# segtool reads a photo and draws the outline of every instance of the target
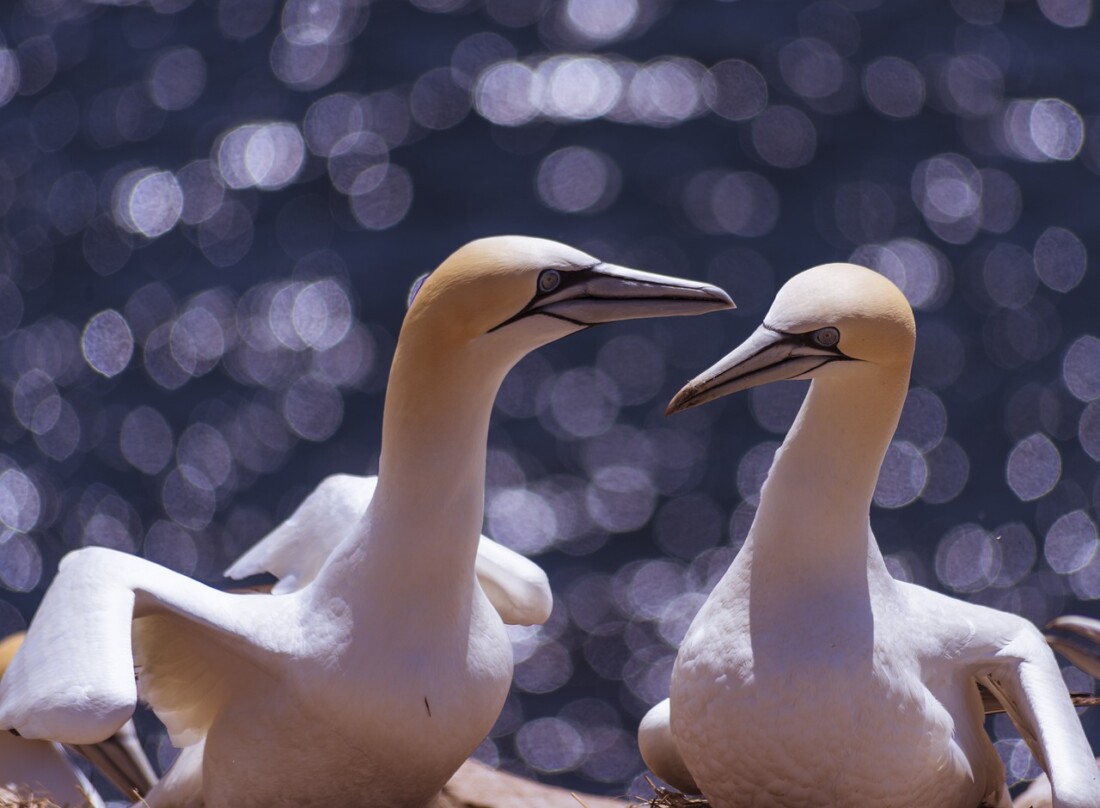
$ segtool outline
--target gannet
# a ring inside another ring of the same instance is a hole
[[[331,553],[363,516],[376,489],[378,477],[335,474],[324,479],[287,519],[250,549],[225,571],[227,578],[240,579],[264,573],[273,574],[279,579],[272,589],[276,595],[296,591],[314,579]],[[479,539],[474,570],[482,589],[504,622],[511,625],[540,625],[549,618],[552,607],[552,595],[547,575],[536,563],[483,535]]]
[[[958,600],[891,578],[870,528],[869,511],[880,465],[896,427],[907,389],[916,331],[911,309],[898,289],[884,277],[852,264],[829,264],[798,274],[781,289],[763,323],[741,346],[687,384],[668,405],[671,414],[739,390],[786,379],[812,379],[809,392],[763,486],[755,518],[744,545],[689,627],[673,667],[669,700],[653,708],[638,737],[644,758],[659,776],[684,789],[702,792],[716,808],[844,806],[967,808],[1011,806],[1001,762],[984,730],[979,682],[1000,700],[1052,780],[1057,808],[1099,808],[1100,778],[1055,660],[1038,629],[1020,617]]]
[[[179,747],[205,744],[199,768],[196,751],[184,749],[180,775],[174,766],[146,801],[155,808],[204,802],[206,806],[425,805],[483,739],[499,713],[512,677],[512,651],[499,616],[475,581],[474,568],[483,511],[487,431],[493,399],[506,372],[530,350],[594,324],[637,317],[704,313],[732,306],[728,296],[714,286],[617,267],[555,242],[515,236],[475,241],[455,252],[421,284],[402,325],[386,394],[377,488],[366,512],[305,587],[280,596],[220,592],[149,561],[106,548],[83,548],[65,557],[0,688],[0,728],[15,727],[23,736],[89,744],[109,735],[131,716],[140,690]]]
[[[75,767],[59,744],[50,741],[21,738],[12,734],[0,732],[0,785],[28,789],[37,797],[48,797],[58,805],[103,807],[103,800],[80,769]],[[117,733],[100,744],[76,747],[72,750],[81,754],[94,764],[123,794],[140,796],[146,794],[156,779],[154,772],[139,744],[132,723],[128,721]],[[17,632],[0,640],[0,681],[25,637],[24,632]]]

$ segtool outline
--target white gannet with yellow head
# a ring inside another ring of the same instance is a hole
[[[501,236],[472,242],[452,255],[420,285],[401,329],[386,395],[377,487],[367,509],[306,586],[284,595],[223,593],[143,559],[104,548],[84,548],[65,557],[0,688],[0,728],[14,728],[27,737],[88,744],[109,736],[131,715],[139,692],[165,724],[175,745],[190,747],[147,799],[150,806],[333,805],[421,806],[429,802],[489,731],[508,692],[513,654],[500,618],[476,581],[475,564],[483,511],[487,429],[495,393],[508,369],[530,350],[594,324],[636,317],[701,313],[731,307],[729,297],[713,286],[616,267],[553,241]]]
[[[1039,630],[1020,617],[958,600],[891,578],[871,530],[868,514],[879,469],[897,424],[907,390],[916,332],[911,309],[901,292],[883,276],[851,264],[829,264],[796,275],[779,292],[763,323],[741,346],[686,385],[670,403],[674,413],[736,391],[784,379],[812,379],[806,399],[771,467],[746,542],[689,627],[672,672],[670,698],[647,715],[638,735],[644,758],[659,776],[682,789],[703,792],[715,808],[768,807],[1009,808],[1001,761],[984,731],[979,683],[996,695],[1050,776],[1057,808],[1099,808],[1100,778],[1058,667]]]

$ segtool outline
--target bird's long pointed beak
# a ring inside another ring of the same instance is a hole
[[[733,308],[734,304],[729,295],[719,288],[705,283],[640,271],[601,262],[592,268],[571,274],[575,282],[564,284],[560,292],[541,299],[527,314],[541,313],[583,325],[590,325],[621,320],[662,316],[692,315]]]
[[[1077,667],[1094,678],[1100,678],[1100,620],[1074,615],[1057,617],[1045,628],[1048,632],[1053,630],[1070,634],[1075,642],[1065,637],[1050,634],[1046,635],[1048,644]]]
[[[809,346],[797,335],[784,334],[761,325],[747,340],[722,359],[687,383],[671,400],[665,414],[676,413],[732,393],[775,381],[795,379],[830,361],[845,357],[834,352]]]

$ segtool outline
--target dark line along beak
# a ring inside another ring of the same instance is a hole
[[[539,314],[566,321],[582,327],[620,320],[664,316],[695,315],[734,307],[734,303],[724,291],[713,285],[601,263],[585,269],[560,271],[560,285],[550,292],[536,294],[520,312],[495,327],[494,331],[527,316]]]
[[[812,341],[812,332],[801,334],[789,334],[761,325],[748,339],[721,360],[686,384],[669,403],[665,414],[672,414],[729,394],[775,381],[796,379],[829,362],[851,360],[835,346],[821,347]]]
[[[1047,632],[1052,630],[1068,633],[1069,637],[1060,636],[1047,633],[1046,637],[1048,643],[1052,648],[1065,657],[1073,664],[1094,678],[1100,678],[1100,621],[1075,615],[1068,615],[1057,618],[1046,627]]]

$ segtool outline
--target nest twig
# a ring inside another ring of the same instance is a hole
[[[701,796],[690,796],[683,793],[658,786],[647,776],[646,781],[655,794],[652,798],[634,797],[639,801],[639,805],[648,808],[709,808],[709,802]]]

